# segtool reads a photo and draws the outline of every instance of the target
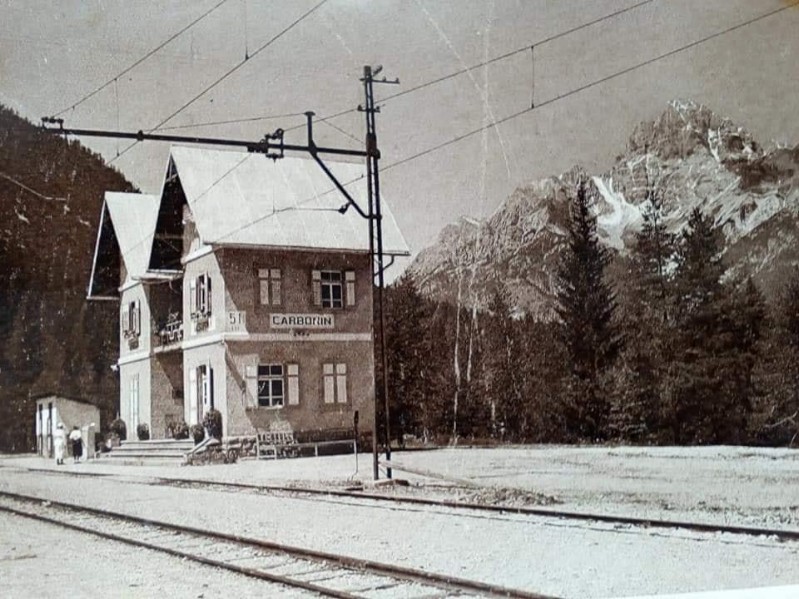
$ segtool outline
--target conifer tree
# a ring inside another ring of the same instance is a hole
[[[507,291],[503,286],[494,291],[488,309],[488,314],[484,319],[485,354],[484,363],[484,384],[489,407],[490,431],[493,437],[518,439],[522,436],[525,422],[524,403],[521,381],[519,341],[518,331],[511,314],[511,309],[507,299]]]
[[[625,345],[616,374],[610,425],[613,434],[621,438],[634,441],[658,440],[660,426],[660,399],[663,377],[670,359],[668,338],[669,330],[671,281],[669,274],[669,265],[674,253],[675,237],[667,231],[662,218],[662,203],[660,195],[647,179],[646,198],[642,229],[637,233],[626,273],[626,282],[620,297],[623,313]]]
[[[751,283],[739,292],[732,283],[723,284],[724,266],[721,257],[721,232],[713,227],[710,219],[696,209],[692,212],[687,228],[682,237],[677,257],[675,321],[675,359],[670,366],[664,414],[670,426],[673,441],[679,443],[738,443],[744,440],[753,391],[751,374],[755,349],[763,319],[762,298]]]
[[[587,191],[585,183],[581,181],[571,205],[567,247],[560,262],[556,280],[556,312],[560,320],[561,339],[571,364],[570,391],[566,398],[566,413],[567,427],[572,433],[584,438],[597,439],[605,437],[609,404],[603,380],[619,351],[620,341],[613,318],[616,307],[615,295],[605,279],[605,270],[610,261],[610,254],[599,243],[596,230],[596,220],[591,212],[593,200]]]
[[[387,288],[386,299],[387,358],[389,373],[389,388],[391,425],[393,433],[401,440],[403,434],[419,432],[421,426],[420,417],[422,406],[425,400],[428,362],[425,355],[426,319],[426,302],[421,296],[412,278],[406,274]],[[376,368],[378,372],[378,382],[382,381],[382,375],[380,371],[380,361],[376,359]]]

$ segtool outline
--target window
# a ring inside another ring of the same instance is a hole
[[[336,364],[328,363],[323,365],[323,396],[325,404],[342,403],[347,403],[347,373],[346,364],[340,363]]]
[[[193,318],[203,317],[207,317],[211,315],[212,294],[211,279],[208,274],[202,274],[190,282],[190,310]]]
[[[124,305],[122,308],[121,321],[121,327],[125,338],[139,337],[141,330],[140,301],[138,299]]]
[[[262,407],[282,407],[284,403],[284,373],[282,364],[258,365],[258,405]]]
[[[281,293],[281,269],[258,269],[260,304],[263,305],[280,306],[282,302]]]
[[[197,375],[198,395],[202,408],[202,415],[214,407],[213,380],[213,369],[208,365],[203,364],[197,368]]]
[[[314,270],[312,274],[314,305],[320,306],[324,308],[342,308],[344,304],[346,286],[346,306],[355,306],[355,271]]]
[[[193,324],[193,332],[199,332],[212,328],[211,316],[212,312],[211,308],[212,302],[212,289],[210,276],[206,273],[201,275],[190,281],[190,313]]]

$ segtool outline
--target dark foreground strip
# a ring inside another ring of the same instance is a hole
[[[396,579],[430,585],[447,590],[469,593],[480,593],[484,596],[512,599],[558,599],[554,597],[515,589],[387,564],[289,546],[282,544],[230,534],[216,532],[123,514],[116,512],[56,501],[45,498],[0,491],[0,496],[19,501],[25,501],[41,505],[46,504],[77,512],[175,531],[213,540],[220,540],[308,559],[330,563],[354,570],[392,577]],[[263,580],[300,588],[326,596],[354,599],[356,595],[319,586],[315,584],[186,553],[141,541],[72,524],[0,505],[0,510],[125,543],[171,554],[178,557],[190,559],[210,566],[222,568]]]
[[[583,521],[591,521],[615,524],[623,524],[645,528],[681,529],[714,534],[725,533],[749,536],[762,536],[773,537],[783,541],[799,541],[799,530],[767,528],[644,518],[540,508],[490,505],[449,500],[439,500],[414,497],[401,497],[360,492],[272,485],[261,485],[249,483],[223,482],[203,479],[146,477],[151,480],[158,479],[158,484],[169,485],[181,484],[202,487],[217,487],[257,491],[353,498],[400,504],[408,504],[508,514],[525,515]],[[115,474],[60,471],[43,468],[18,467],[29,471],[84,476],[106,477],[119,476]]]

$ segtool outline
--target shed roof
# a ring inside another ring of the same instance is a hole
[[[263,246],[333,250],[369,251],[368,224],[352,207],[343,214],[338,210],[347,202],[345,198],[314,160],[309,158],[288,157],[275,161],[262,154],[181,146],[171,147],[171,156],[201,239],[204,244],[226,246]],[[366,178],[363,165],[324,161],[328,167],[365,211],[367,206]],[[383,217],[383,241],[385,254],[408,255],[408,247],[387,204],[383,201],[381,205]]]

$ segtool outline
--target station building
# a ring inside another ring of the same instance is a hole
[[[152,438],[168,438],[171,424],[182,420],[190,424],[201,422],[205,412],[214,407],[222,413],[224,436],[248,435],[263,431],[321,431],[351,428],[357,410],[363,432],[371,431],[374,412],[373,289],[368,224],[354,209],[344,211],[345,199],[313,159],[285,158],[274,161],[261,154],[172,146],[160,195],[107,192],[102,211],[88,298],[119,302],[120,325],[119,342],[120,415],[133,435],[139,423],[148,423]],[[361,206],[366,207],[366,179],[361,164],[328,163],[330,169]],[[408,255],[408,248],[386,203],[382,203],[385,255]]]

